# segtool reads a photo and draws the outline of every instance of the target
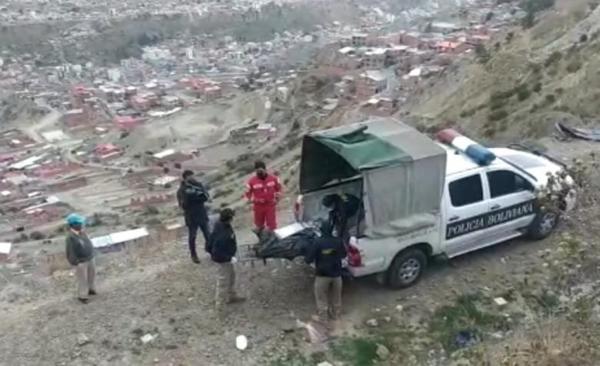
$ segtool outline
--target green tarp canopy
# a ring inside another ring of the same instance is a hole
[[[366,223],[368,228],[397,233],[398,229],[391,226],[399,220],[409,220],[411,229],[414,225],[413,219],[420,215],[430,215],[439,212],[445,179],[447,150],[430,138],[397,120],[390,118],[380,118],[357,124],[340,127],[307,135],[303,141],[300,174],[300,192],[305,195],[305,211],[315,213],[320,212],[322,194],[343,193],[358,194],[362,196],[366,214]]]
[[[361,171],[389,166],[398,165],[412,161],[416,151],[418,159],[423,156],[423,151],[414,143],[425,142],[425,146],[431,146],[433,142],[409,127],[395,120],[389,119],[379,119],[360,124],[352,125],[306,135],[303,142],[300,187],[302,192],[307,192],[318,189],[336,181],[342,181],[359,175]],[[440,149],[436,147],[431,151],[439,154]]]
[[[357,124],[340,127],[307,135],[303,141],[300,174],[300,190],[305,196],[305,211],[314,214],[322,211],[321,199],[323,194],[342,193],[358,194],[362,197],[366,213],[366,227],[379,232],[390,232],[394,235],[400,231],[398,227],[416,227],[415,218],[439,213],[445,178],[447,150],[430,138],[397,120],[389,118],[381,118]],[[408,224],[398,224],[399,220],[408,220]]]

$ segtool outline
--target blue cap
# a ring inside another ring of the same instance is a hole
[[[85,224],[85,217],[82,216],[76,213],[72,213],[68,215],[66,219],[68,225],[73,226],[81,225],[81,226]]]

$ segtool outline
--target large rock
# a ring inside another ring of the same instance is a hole
[[[366,321],[366,325],[372,327],[377,327],[379,324],[377,320],[378,319],[372,318],[374,319],[370,319]]]

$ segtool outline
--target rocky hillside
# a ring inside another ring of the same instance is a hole
[[[491,139],[497,142],[512,141],[524,138],[537,138],[550,135],[556,121],[561,121],[576,125],[589,124],[600,112],[600,106],[597,102],[600,92],[600,59],[596,56],[600,49],[600,9],[595,1],[575,0],[559,0],[548,10],[536,13],[533,19],[524,19],[523,24],[495,35],[490,43],[476,50],[469,61],[456,66],[439,80],[418,99],[411,108],[412,115],[425,120],[427,124],[456,123],[475,136]]]

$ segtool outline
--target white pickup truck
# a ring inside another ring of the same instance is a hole
[[[354,277],[383,273],[389,286],[399,288],[411,286],[418,281],[432,256],[443,255],[451,258],[523,235],[538,239],[548,236],[558,224],[559,214],[554,210],[542,210],[536,196],[548,184],[550,177],[560,175],[564,168],[553,160],[524,150],[507,148],[487,149],[450,130],[440,136],[443,141],[435,141],[394,119],[379,119],[356,125],[342,127],[307,135],[303,142],[300,183],[301,193],[297,202],[298,220],[306,222],[327,217],[328,211],[321,203],[323,197],[331,194],[350,195],[360,198],[362,204],[360,213],[349,219],[347,268]],[[571,209],[575,203],[575,190],[567,187],[568,194],[562,196],[562,209]],[[562,184],[572,187],[574,182],[563,174]]]

